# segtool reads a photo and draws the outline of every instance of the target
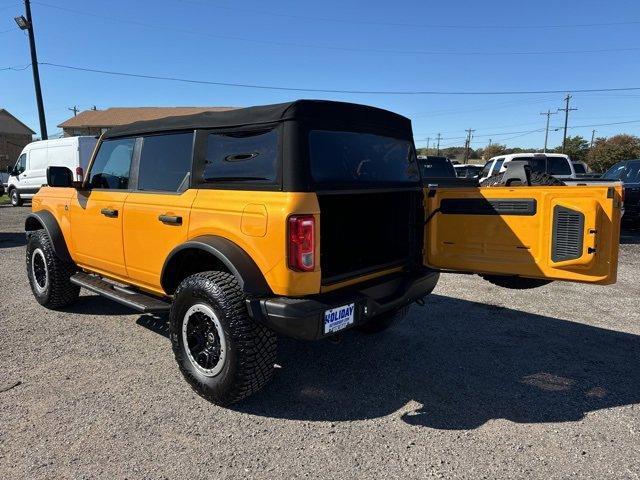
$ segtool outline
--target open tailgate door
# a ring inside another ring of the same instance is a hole
[[[489,274],[501,274],[543,279],[609,284],[616,282],[622,199],[622,186],[517,186],[513,187],[431,188],[426,191],[425,265],[438,269]]]

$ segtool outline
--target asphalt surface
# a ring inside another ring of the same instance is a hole
[[[218,408],[194,394],[182,378],[173,360],[164,317],[143,316],[86,292],[68,312],[52,312],[39,306],[31,295],[24,269],[23,220],[30,208],[0,207],[0,341],[0,479],[78,478],[453,478],[632,479],[640,477],[640,231],[626,231],[622,239],[618,284],[606,287],[556,283],[530,291],[514,292],[498,288],[473,275],[444,275],[425,307],[412,306],[409,316],[392,330],[377,336],[348,333],[341,344],[280,340],[277,377],[264,391],[232,409]]]

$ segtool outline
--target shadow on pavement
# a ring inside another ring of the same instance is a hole
[[[169,325],[168,314],[149,314],[140,316],[136,321],[136,324],[141,326],[168,339],[169,339]]]
[[[20,233],[12,232],[0,232],[0,249],[5,248],[10,248],[15,247],[22,246],[26,245],[26,236],[24,232],[18,232]]]
[[[108,316],[119,315],[129,315],[137,313],[136,311],[106,298],[101,296],[92,294],[80,296],[77,301],[70,306],[65,308],[66,312],[77,314],[100,315]]]
[[[640,403],[640,336],[598,328],[570,321],[431,294],[424,309],[415,307],[403,322],[385,333],[373,337],[350,332],[340,346],[325,342],[308,343],[282,339],[278,358],[282,366],[274,382],[253,397],[231,408],[254,415],[314,421],[336,421],[370,419],[391,414],[413,401],[419,405],[401,416],[407,424],[442,429],[473,429],[494,418],[526,423],[578,421],[589,411]]]

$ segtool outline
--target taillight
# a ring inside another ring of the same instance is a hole
[[[294,215],[289,217],[288,222],[288,238],[289,242],[288,257],[288,264],[291,269],[304,272],[313,271],[315,267],[315,220],[313,215]]]

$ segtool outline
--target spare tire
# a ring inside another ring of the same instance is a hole
[[[495,285],[506,288],[515,289],[530,289],[539,287],[553,282],[548,280],[528,278],[516,276],[500,275],[492,275],[486,274],[480,276],[484,279]],[[566,185],[562,181],[546,173],[531,172],[530,179],[532,186],[561,186]],[[489,177],[479,184],[483,187],[496,187],[505,186],[504,177],[504,172],[496,175]],[[509,186],[524,186],[520,184],[512,184]]]
[[[531,172],[530,176],[531,186],[563,186],[566,184],[558,179],[550,175],[545,173]],[[484,187],[493,186],[505,186],[504,177],[504,172],[491,176],[480,182],[480,186]],[[522,186],[520,183],[510,184],[510,186]]]

